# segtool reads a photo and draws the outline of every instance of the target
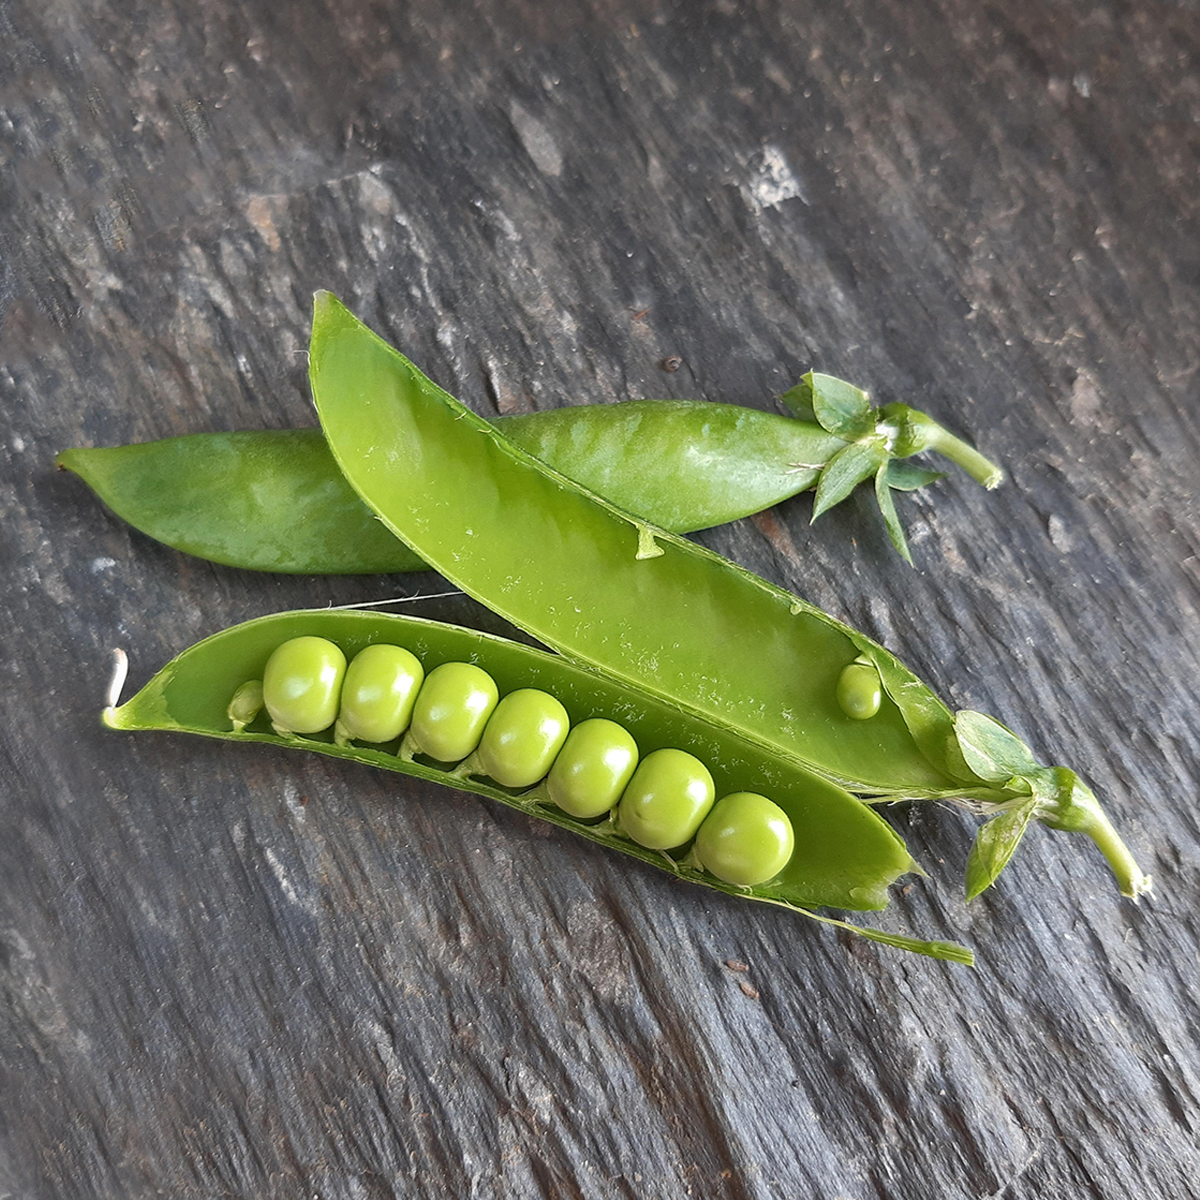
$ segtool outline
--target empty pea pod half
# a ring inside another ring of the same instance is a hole
[[[889,536],[904,558],[911,560],[892,493],[915,490],[941,476],[903,460],[921,451],[939,451],[988,488],[1001,482],[1001,470],[928,417],[899,403],[872,409],[864,393],[833,376],[811,373],[780,397],[792,416],[725,404],[682,400],[655,400],[569,407],[499,418],[496,424],[510,441],[592,491],[666,529],[682,533],[730,522],[815,487],[814,518],[848,496],[857,485],[872,477]],[[343,478],[318,429],[199,433],[126,446],[70,449],[58,454],[57,465],[78,474],[113,512],[145,534],[175,548],[225,565],[282,573],[341,574],[397,572],[426,569],[423,560],[379,522]]]
[[[235,626],[194,645],[165,666],[125,703],[107,708],[102,718],[111,729],[180,731],[236,741],[270,743],[329,755],[419,777],[490,797],[698,884],[792,909],[898,948],[960,962],[972,962],[971,952],[950,942],[918,940],[840,921],[813,909],[878,910],[887,906],[889,885],[916,867],[900,839],[873,809],[792,758],[550,653],[477,631],[412,617],[361,611],[324,609],[276,614]],[[355,685],[356,662],[368,662]]]
[[[1088,835],[1105,855],[1123,894],[1136,898],[1150,885],[1086,784],[1067,768],[1042,766],[1018,737],[991,717],[968,711],[955,713],[886,649],[799,598],[722,558],[599,497],[521,449],[429,380],[412,363],[363,325],[329,292],[316,295],[310,362],[313,395],[330,450],[349,483],[388,528],[454,584],[548,646],[623,685],[724,729],[766,752],[868,798],[953,800],[989,818],[976,839],[967,868],[968,898],[994,882],[1032,822]],[[921,414],[896,412],[888,440],[903,451],[932,435]],[[824,398],[852,431],[864,415],[860,398],[833,388]],[[872,434],[854,444],[874,462]],[[845,466],[842,482],[866,468]]]

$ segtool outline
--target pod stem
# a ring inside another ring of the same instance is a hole
[[[488,772],[484,770],[480,754],[476,751],[461,761],[452,769],[448,773],[449,777],[460,780],[464,780],[474,776],[486,776]]]
[[[927,414],[901,403],[893,403],[880,410],[881,427],[888,426],[893,434],[888,447],[897,458],[905,458],[923,451],[933,451],[942,455],[963,469],[977,482],[989,490],[995,488],[1003,481],[1004,475],[1002,468],[964,441],[956,436]]]
[[[1122,895],[1135,900],[1151,892],[1153,879],[1141,871],[1128,848],[1110,821],[1092,790],[1067,768],[1050,768],[1046,774],[1052,785],[1044,788],[1035,780],[1035,799],[1040,793],[1042,802],[1036,815],[1040,821],[1055,830],[1081,833],[1091,838],[1104,856],[1114,875]]]
[[[1003,469],[973,447],[935,422],[931,422],[934,430],[927,448],[941,454],[963,469],[978,483],[990,490],[998,486],[1004,478]]]
[[[1092,839],[1106,859],[1116,879],[1121,894],[1135,901],[1152,890],[1152,877],[1142,873],[1133,856],[1101,808],[1097,803],[1095,809],[1083,823],[1076,827],[1078,832],[1084,833]]]

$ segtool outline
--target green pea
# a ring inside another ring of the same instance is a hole
[[[556,698],[541,690],[528,688],[512,692],[499,701],[484,730],[478,752],[479,765],[484,774],[503,786],[513,788],[528,788],[545,777],[568,736],[569,718],[565,708]]]
[[[620,827],[632,840],[649,849],[669,849],[686,843],[695,833],[713,805],[715,786],[711,775],[705,766],[692,755],[677,749],[662,749],[653,752],[641,761],[621,798],[617,811]]]
[[[497,686],[489,674],[473,664],[450,661],[430,672],[418,693],[407,740],[408,748],[443,762],[458,762],[472,753],[479,744],[483,731],[499,699]]]
[[[391,644],[375,644],[366,647],[355,656],[347,669],[342,690],[341,706],[335,729],[335,740],[342,746],[352,739],[375,743],[387,742],[399,737],[409,725],[418,692],[424,679],[424,670],[418,659],[408,650]]]
[[[842,670],[836,686],[836,698],[839,706],[847,717],[857,720],[865,720],[875,716],[879,712],[882,701],[882,689],[878,670],[867,658],[860,656]]]
[[[240,733],[256,719],[263,706],[263,684],[261,680],[251,680],[241,685],[234,694],[227,709],[227,714],[235,733]]]
[[[599,817],[615,807],[629,783],[638,763],[639,753],[635,739],[620,725],[604,718],[592,718],[572,728],[561,751],[555,759],[547,780],[547,793],[551,801],[570,815],[582,819]]]
[[[772,801],[757,793],[737,792],[724,797],[716,803],[696,834],[695,853],[702,866],[713,875],[727,883],[742,887],[749,887],[764,883],[773,878],[788,864],[794,850],[794,835],[791,822],[785,812]]]
[[[345,654],[333,643],[321,637],[301,636],[283,643],[271,655],[264,670],[263,685],[263,700],[276,731],[281,734],[293,733],[308,734],[319,732],[333,725],[337,715],[342,682],[346,671]]]

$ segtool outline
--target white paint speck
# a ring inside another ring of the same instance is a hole
[[[110,569],[117,565],[115,559],[108,557],[97,557],[91,561],[90,568],[92,573],[97,574]]]
[[[807,204],[801,182],[781,150],[777,146],[767,145],[749,163],[751,174],[743,190],[751,206],[761,210],[771,207],[778,208],[785,200],[798,199]]]
[[[1091,80],[1086,74],[1080,73],[1075,75],[1073,82],[1074,90],[1084,99],[1090,98],[1091,94]]]
[[[15,435],[12,439],[10,444],[13,451],[19,453],[24,451],[26,444],[23,438],[19,435]]]

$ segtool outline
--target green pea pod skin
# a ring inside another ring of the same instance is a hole
[[[819,426],[769,412],[711,402],[649,400],[564,408],[503,418],[496,423],[507,439],[593,493],[674,533],[684,533],[719,525],[756,513],[814,486],[825,464],[845,443]]]
[[[685,539],[666,533],[588,492],[506,441],[500,433],[441,390],[327,293],[318,293],[310,354],[311,383],[325,435],[344,475],[385,524],[456,585],[559,652],[790,756],[853,790],[879,794],[930,795],[981,782],[945,749],[953,743],[953,715],[931,692],[908,674],[905,688],[888,691],[878,714],[868,722],[849,719],[835,701],[839,674],[858,654],[869,651],[875,663],[893,661],[886,651],[811,605]]]
[[[423,561],[381,523],[342,477],[319,429],[194,434],[128,446],[71,449],[58,454],[57,464],[78,474],[114,513],[146,535],[173,548],[225,565],[278,573],[347,574],[389,573],[429,569]],[[507,438],[590,489],[670,530],[687,532],[729,522],[771,506],[814,485],[823,462],[845,443],[817,426],[768,412],[699,401],[631,401],[616,404],[573,407],[500,418]]]
[[[194,434],[154,442],[106,448],[74,448],[58,454],[56,464],[77,473],[115,514],[145,534],[175,549],[224,565],[281,573],[383,573],[427,569],[420,559],[373,516],[337,469],[319,429]]]
[[[889,885],[915,867],[900,838],[875,812],[839,787],[712,724],[708,724],[549,653],[485,633],[413,617],[358,610],[321,609],[276,614],[235,626],[194,645],[168,664],[125,704],[105,711],[104,722],[113,729],[181,731],[218,738],[312,750],[476,792],[535,815],[690,880],[733,894],[795,907],[824,906],[854,910],[884,909]],[[463,778],[376,747],[334,744],[333,731],[304,738],[280,737],[262,715],[242,732],[234,732],[227,710],[232,697],[247,680],[260,679],[271,651],[290,639],[306,635],[326,638],[340,647],[348,659],[370,643],[401,645],[419,658],[427,673],[444,662],[475,662],[494,678],[502,694],[533,686],[549,693],[565,706],[573,724],[598,715],[617,721],[633,735],[644,755],[665,746],[687,750],[710,767],[721,794],[753,787],[775,801],[791,819],[797,847],[787,867],[773,882],[747,891],[726,885],[692,867],[641,847],[600,825],[575,820],[554,807],[537,805],[486,781]]]
[[[318,292],[309,361],[314,398],[329,446],[347,479],[388,527],[467,593],[564,655],[736,733],[860,794],[896,798],[956,798],[994,815],[1022,804],[1043,774],[1070,771],[1039,767],[1032,778],[1005,780],[980,776],[965,757],[962,730],[995,741],[973,717],[961,724],[938,697],[885,649],[816,608],[720,557],[606,502],[525,453],[427,379],[415,366],[363,325],[330,293]],[[1051,787],[1043,781],[1037,817],[1045,826],[1086,833],[1105,854],[1123,894],[1136,899],[1151,887],[1089,790],[1080,783]],[[841,710],[836,698],[839,675],[860,654],[877,667],[885,694],[878,714],[856,721]],[[895,415],[916,446],[935,423],[908,409]],[[990,465],[978,455],[977,473],[989,476]]]

